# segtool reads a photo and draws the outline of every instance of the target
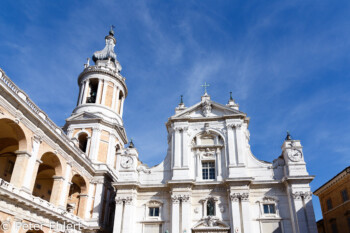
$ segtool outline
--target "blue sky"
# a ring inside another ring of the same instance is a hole
[[[87,58],[92,56],[93,52],[104,48],[104,38],[111,24],[115,25],[117,43],[116,50],[129,91],[125,104],[124,119],[128,136],[133,138],[140,153],[141,160],[150,165],[158,164],[165,156],[167,148],[165,123],[179,102],[179,96],[183,94],[186,107],[197,103],[203,93],[201,86],[206,80],[210,85],[208,91],[214,101],[225,104],[231,90],[242,111],[250,116],[251,148],[255,156],[262,160],[271,161],[280,155],[282,143],[287,130],[302,143],[309,173],[317,176],[311,185],[313,191],[350,164],[350,83],[349,79],[350,43],[350,1],[344,1],[279,1],[198,1],[21,1],[5,0],[0,2],[0,65],[11,79],[31,97],[57,124],[62,126],[75,107],[78,94],[77,78]],[[317,220],[322,218],[318,200],[315,196],[314,201]]]

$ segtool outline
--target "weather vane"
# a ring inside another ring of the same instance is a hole
[[[206,95],[207,93],[207,87],[211,86],[205,82],[205,84],[200,86],[204,87],[205,93]]]

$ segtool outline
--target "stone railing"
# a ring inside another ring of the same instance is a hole
[[[65,143],[65,145],[70,145],[77,155],[79,155],[84,158],[86,158],[86,155],[82,153],[82,151],[78,148],[76,146],[68,137],[61,128],[56,125],[47,115],[47,114],[38,107],[28,96],[25,92],[20,89],[14,84],[10,78],[8,78],[4,71],[0,68],[0,83],[2,83],[6,86],[11,90],[13,94],[17,95],[19,98],[23,100],[26,105],[27,106],[36,114],[42,118],[42,119],[46,124],[51,129],[55,132],[56,132],[57,136],[61,138]]]
[[[51,212],[51,214],[55,214],[58,216],[68,219],[73,222],[77,223],[81,223],[82,225],[86,225],[83,220],[79,217],[59,208],[53,204],[39,197],[34,196],[17,188],[10,183],[0,178],[0,194],[5,195],[12,199],[15,199],[17,202],[22,203],[31,207],[31,208],[38,209],[43,209],[43,210]]]

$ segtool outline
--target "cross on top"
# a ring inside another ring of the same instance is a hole
[[[207,93],[207,87],[211,86],[205,82],[205,84],[200,86],[204,87],[205,93],[206,95]]]

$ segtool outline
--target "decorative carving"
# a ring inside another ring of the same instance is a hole
[[[133,197],[129,196],[125,197],[116,197],[115,200],[117,205],[119,205],[123,204],[124,201],[125,203],[125,204],[129,205],[133,203]]]
[[[293,199],[303,199],[307,200],[312,198],[312,193],[311,191],[307,192],[305,192],[299,191],[301,192],[296,192],[292,193],[292,194]]]
[[[205,100],[202,104],[202,111],[204,116],[207,117],[210,115],[212,109],[211,104],[209,100]]]
[[[225,212],[225,208],[223,204],[220,204],[219,207],[220,212],[223,213]]]
[[[139,167],[138,165],[137,171],[140,172],[142,171],[143,172],[147,174],[151,174],[151,170],[146,167],[147,166],[141,165]]]
[[[230,196],[231,201],[238,202],[240,200],[245,201],[249,201],[249,193],[231,193]]]
[[[194,210],[195,213],[199,213],[199,208],[197,206]]]
[[[236,123],[231,123],[227,124],[227,127],[230,128],[234,128],[238,129],[241,128],[242,124],[241,122],[234,122]]]
[[[214,156],[215,152],[210,150],[209,148],[206,148],[204,154],[203,152],[203,156],[207,157],[211,157]]]
[[[219,219],[217,217],[213,216],[208,216],[202,219],[203,221],[204,219],[204,226],[209,227],[213,227],[218,225],[217,222]]]
[[[190,198],[190,195],[172,195],[171,198],[173,203],[179,203],[180,201],[184,202],[188,202]]]

